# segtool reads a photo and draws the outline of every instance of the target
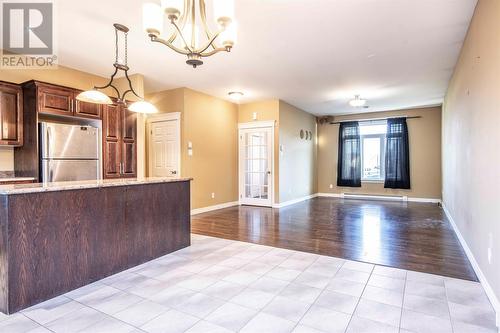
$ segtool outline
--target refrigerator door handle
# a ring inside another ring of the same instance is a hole
[[[50,152],[51,133],[51,127],[49,126],[47,126],[46,131],[47,136],[46,145],[46,157],[50,158],[51,157]]]

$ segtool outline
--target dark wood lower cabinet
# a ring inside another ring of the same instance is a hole
[[[183,180],[174,182],[84,189],[22,194],[0,195],[0,283],[0,312],[12,313],[129,268],[190,245],[190,181]]]

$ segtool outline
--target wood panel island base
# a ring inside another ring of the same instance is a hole
[[[190,179],[167,180],[146,178],[134,180],[113,180],[0,186],[0,311],[9,314],[49,299],[90,283],[190,245]]]

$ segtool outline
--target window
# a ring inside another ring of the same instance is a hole
[[[385,146],[387,126],[386,121],[376,122],[360,123],[361,153],[362,175],[361,174],[362,181],[384,181],[385,171]]]

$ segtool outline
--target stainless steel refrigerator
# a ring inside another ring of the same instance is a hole
[[[43,122],[40,125],[41,172],[41,176],[42,182],[72,181],[85,180],[95,180],[101,178],[100,165],[100,135],[99,128],[88,126],[71,125]]]

